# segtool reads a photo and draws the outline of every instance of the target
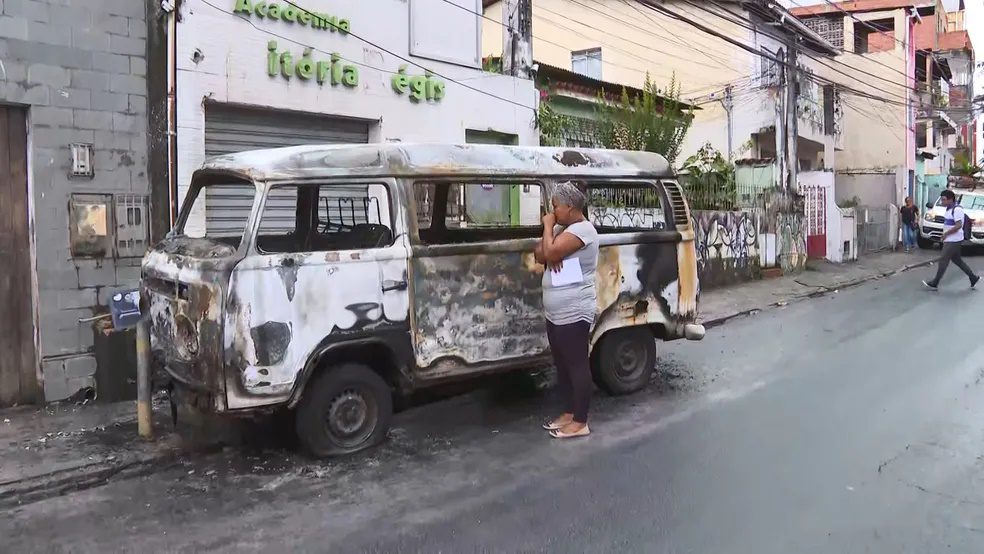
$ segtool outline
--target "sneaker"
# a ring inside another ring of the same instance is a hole
[[[971,289],[975,289],[977,285],[981,278],[980,275],[976,275],[971,281]]]
[[[938,286],[930,283],[924,280],[923,279],[922,283],[924,286],[931,290],[938,290]]]

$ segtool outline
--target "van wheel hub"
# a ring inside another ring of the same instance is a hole
[[[621,378],[626,379],[630,379],[638,375],[640,372],[645,370],[645,365],[647,358],[644,346],[630,341],[623,341],[618,347],[616,351],[616,374]]]
[[[341,439],[351,439],[362,440],[361,436],[372,432],[371,418],[371,404],[359,390],[349,389],[336,396],[330,404],[327,415],[327,423],[329,431],[333,435]]]

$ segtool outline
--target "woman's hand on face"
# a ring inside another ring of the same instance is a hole
[[[552,229],[556,223],[556,216],[552,212],[545,214],[542,218],[542,222],[544,226]]]

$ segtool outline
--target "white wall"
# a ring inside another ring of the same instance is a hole
[[[517,135],[520,145],[536,145],[539,138],[532,124],[538,99],[532,81],[485,73],[475,68],[410,57],[410,28],[409,5],[406,0],[376,0],[356,3],[339,0],[310,1],[305,6],[351,21],[351,34],[347,35],[295,23],[253,17],[246,21],[231,13],[236,3],[231,0],[218,1],[186,0],[181,5],[181,20],[177,27],[177,123],[179,195],[183,200],[191,175],[204,161],[204,104],[205,100],[374,120],[369,140],[381,141],[465,143],[465,129],[490,130]],[[305,43],[318,49],[312,53],[315,61],[328,60],[335,51],[348,63],[358,64],[359,85],[351,88],[268,75],[267,65],[268,41],[275,40],[279,51],[289,50],[296,61],[302,57]],[[384,49],[447,77],[444,99],[417,103],[394,91],[390,78],[406,63],[409,75],[422,75],[424,70],[387,53]],[[478,24],[472,39],[458,31],[454,36],[465,45],[473,39],[478,52]],[[481,89],[485,94],[468,89],[465,85]]]

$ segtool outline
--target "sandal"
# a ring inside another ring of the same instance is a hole
[[[584,437],[590,435],[590,428],[586,425],[576,432],[570,433],[565,432],[561,429],[550,430],[551,437],[558,439],[566,439],[571,438]]]
[[[563,424],[557,424],[555,419],[554,420],[546,421],[541,425],[544,430],[551,431],[559,430],[570,422]]]

